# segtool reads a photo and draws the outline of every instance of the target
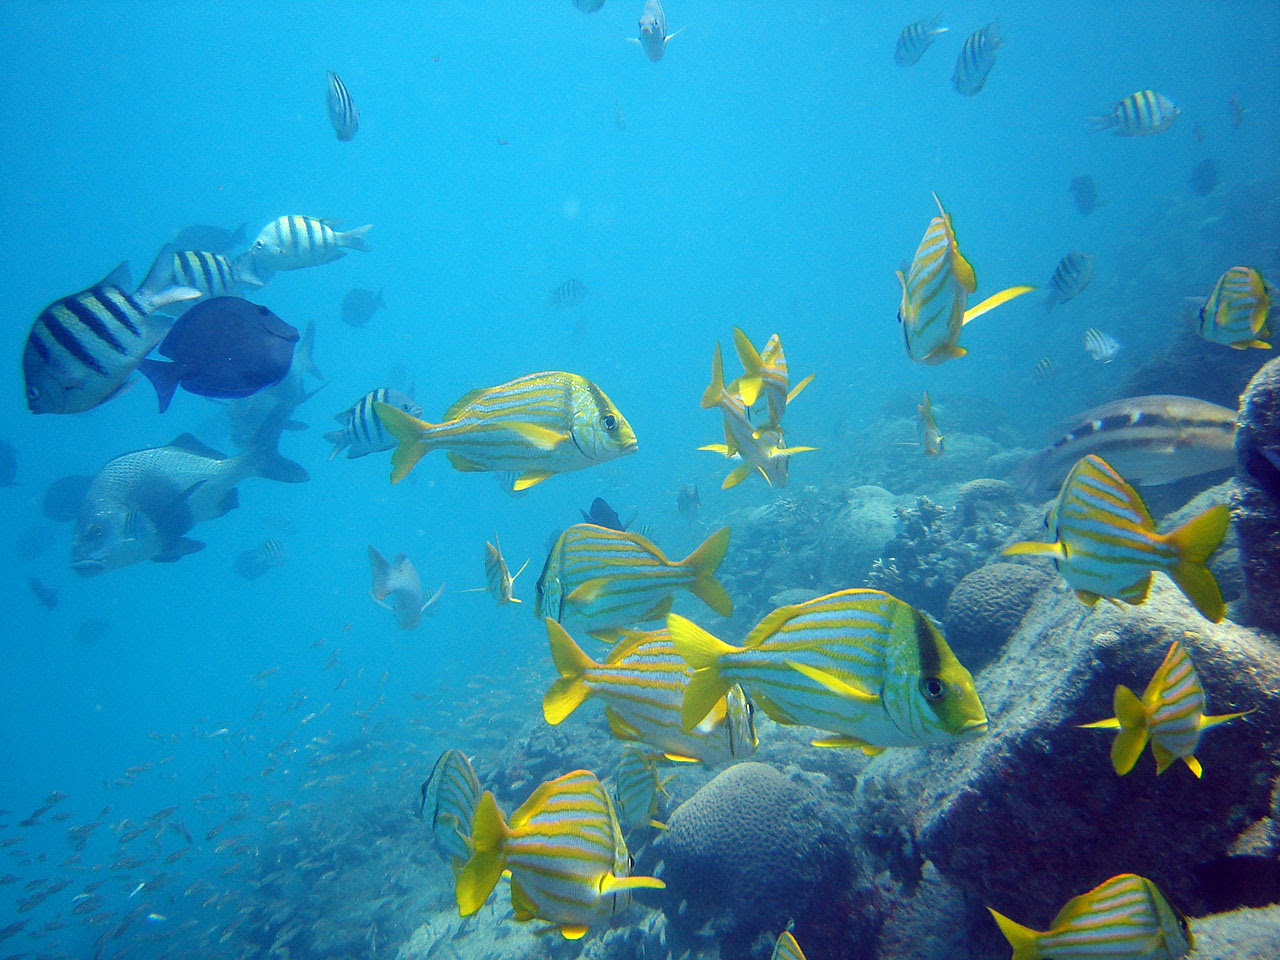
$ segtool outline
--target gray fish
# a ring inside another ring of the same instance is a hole
[[[314,323],[309,321],[294,352],[294,359],[288,375],[277,384],[248,397],[232,401],[227,408],[228,426],[232,441],[238,449],[246,449],[252,445],[254,437],[266,428],[268,422],[274,425],[272,429],[296,431],[308,429],[307,425],[292,419],[293,411],[328,385],[313,358],[315,333]],[[313,390],[306,390],[304,373],[323,382]]]
[[[373,409],[373,402],[379,402],[389,404],[417,418],[421,418],[422,410],[409,396],[389,388],[379,388],[363,396],[351,407],[334,416],[343,428],[325,433],[325,439],[335,445],[328,459],[334,459],[343,449],[347,449],[347,459],[354,459],[375,453],[394,449],[399,441],[387,431]]]
[[[999,35],[998,21],[993,21],[967,38],[959,55],[953,76],[953,85],[958,92],[967,96],[974,96],[982,90],[995,62],[997,51],[1005,45]]]
[[[419,623],[422,616],[440,597],[444,589],[444,584],[425,602],[420,578],[411,561],[403,554],[397,555],[394,562],[390,562],[370,545],[368,549],[372,573],[371,595],[378,604],[394,613],[398,626],[404,630],[413,630]]]
[[[375,292],[359,288],[351,288],[344,297],[341,303],[340,314],[342,321],[351,327],[363,327],[369,322],[378,310],[386,308],[382,288]]]
[[[639,22],[639,37],[635,42],[640,43],[646,55],[651,62],[657,62],[661,60],[665,52],[666,45],[676,34],[667,34],[667,25],[665,13],[660,0],[646,0]]]
[[[0,487],[11,487],[16,486],[17,456],[16,448],[7,440],[0,440]]]
[[[1208,158],[1199,163],[1193,170],[1190,176],[1189,183],[1194,194],[1201,197],[1208,197],[1219,183],[1218,171],[1215,160]]]
[[[35,577],[29,577],[28,585],[38,602],[49,610],[54,609],[58,604],[59,598],[57,590]]]
[[[1097,193],[1095,180],[1092,176],[1087,174],[1074,177],[1068,188],[1080,213],[1087,215],[1093,212],[1097,205]]]
[[[677,507],[682,516],[691,521],[697,519],[700,506],[700,498],[696,485],[682,485],[677,496]]]
[[[304,468],[280,455],[276,448],[279,432],[267,429],[250,451],[228,458],[186,433],[168,445],[132,452],[113,459],[93,479],[74,528],[70,567],[82,576],[94,576],[142,561],[171,562],[204,548],[204,544],[184,536],[197,524],[224,515],[238,505],[237,483],[252,476],[292,483],[303,482],[309,478]]]
[[[1041,499],[1055,493],[1072,467],[1087,454],[1097,454],[1130,482],[1139,485],[1163,485],[1188,477],[1230,468],[1235,464],[1234,438],[1236,411],[1195,398],[1157,395],[1124,399],[1090,409],[1064,423],[1061,437],[1014,469],[1014,478],[1032,498]]]
[[[247,223],[243,223],[233,231],[211,225],[193,225],[180,230],[170,243],[174,248],[206,251],[216,254],[223,254],[238,246],[243,246],[246,242]]]
[[[1044,302],[1044,308],[1047,313],[1059,302],[1065,302],[1075,297],[1085,289],[1091,281],[1093,273],[1094,256],[1074,250],[1062,258],[1056,267],[1049,284],[1049,291]]]
[[[233,565],[235,573],[246,580],[255,579],[263,575],[273,568],[281,566],[285,561],[285,553],[279,542],[273,538],[269,538],[257,547],[244,551],[238,555]]]
[[[895,50],[895,63],[903,67],[915,65],[937,37],[950,29],[937,25],[941,17],[940,13],[930,19],[917,21],[907,26],[899,36]]]
[[[54,481],[47,486],[42,502],[42,512],[47,518],[60,522],[72,522],[76,517],[93,477],[83,475],[70,475]]]
[[[74,413],[88,411],[117,395],[146,355],[163,339],[172,321],[154,313],[163,306],[200,297],[200,291],[174,282],[172,247],[162,250],[143,283],[132,294],[125,291],[131,285],[127,265],[123,263],[95,286],[55,301],[42,310],[32,327],[22,356],[27,404],[32,413]]]
[[[583,301],[587,293],[587,287],[582,281],[570,278],[558,286],[549,294],[548,305],[557,308],[565,308],[578,305]]]
[[[359,116],[345,85],[336,73],[330,72],[326,75],[328,79],[327,94],[327,106],[329,119],[339,141],[346,142],[351,141],[357,133],[359,124]]]
[[[345,256],[345,249],[368,250],[364,237],[373,225],[368,224],[340,233],[333,229],[334,222],[305,216],[290,215],[279,217],[261,230],[250,249],[256,275],[266,278],[275,271],[300,269],[332,262]]]
[[[601,9],[604,4],[605,0],[573,0],[574,6],[582,12],[586,14],[594,13]]]

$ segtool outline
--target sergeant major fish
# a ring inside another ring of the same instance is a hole
[[[960,93],[967,96],[974,96],[982,90],[995,62],[997,51],[1005,45],[999,35],[998,22],[993,21],[967,38],[958,57],[952,80],[954,88]]]
[[[921,20],[909,24],[898,37],[894,58],[896,64],[902,67],[911,66],[918,62],[924,53],[933,43],[937,36],[947,32],[950,28],[937,26],[941,16],[940,14],[929,19]]]
[[[397,555],[394,562],[390,562],[373,547],[369,545],[368,552],[372,574],[371,595],[375,602],[394,613],[398,626],[404,630],[411,630],[417,627],[423,614],[438,601],[444,590],[443,583],[430,598],[425,600],[420,578],[412,562],[403,554]]]
[[[1057,265],[1049,283],[1049,291],[1044,302],[1044,308],[1047,313],[1058,303],[1070,300],[1082,292],[1089,284],[1092,278],[1094,259],[1092,255],[1076,251],[1072,251],[1063,257]]]
[[[397,441],[384,427],[382,421],[374,411],[374,403],[381,403],[391,406],[413,417],[421,417],[422,408],[408,396],[390,388],[378,388],[361,397],[353,406],[335,415],[334,419],[343,426],[339,430],[326,432],[323,439],[335,445],[328,458],[333,459],[345,449],[347,458],[353,459],[396,448]]]
[[[203,294],[201,299],[242,294],[248,287],[257,288],[264,286],[264,281],[254,273],[247,252],[231,260],[220,254],[196,250],[172,249],[174,280]]]
[[[1083,344],[1085,350],[1095,362],[1108,363],[1115,359],[1122,347],[1119,341],[1112,336],[1096,328],[1088,328],[1083,335]]]
[[[1097,131],[1111,129],[1115,135],[1128,137],[1153,135],[1167,130],[1178,117],[1180,110],[1168,98],[1157,92],[1148,89],[1136,92],[1117,102],[1109,114],[1089,117],[1088,122],[1091,129]]]
[[[305,216],[289,215],[279,217],[262,229],[249,250],[256,271],[263,271],[268,275],[274,271],[299,269],[329,263],[345,256],[345,249],[368,250],[364,236],[372,228],[371,224],[340,232],[334,231],[332,222]]]
[[[1256,269],[1243,266],[1234,266],[1225,271],[1217,280],[1208,300],[1199,312],[1199,331],[1201,336],[1208,341],[1240,349],[1255,348],[1270,349],[1270,343],[1263,339],[1269,336],[1266,324],[1271,306],[1271,290]]]
[[[336,73],[327,72],[327,109],[330,122],[339,141],[346,142],[351,141],[357,133],[359,124],[359,114],[353,103],[350,95],[342,80]]]

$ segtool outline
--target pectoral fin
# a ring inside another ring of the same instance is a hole
[[[554,475],[553,471],[526,471],[517,478],[512,487],[512,492],[519,492],[530,488]]]
[[[566,601],[577,606],[584,606],[596,601],[611,581],[610,578],[601,577],[588,580],[581,584],[566,596]]]
[[[865,704],[878,704],[880,700],[879,696],[862,690],[852,685],[831,673],[800,663],[788,660],[786,662],[789,667],[837,694]]]
[[[535,424],[519,421],[508,421],[497,424],[516,433],[540,449],[547,450],[553,450],[563,442],[569,439],[570,435]]]

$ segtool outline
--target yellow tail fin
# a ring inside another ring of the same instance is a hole
[[[505,861],[504,845],[511,834],[492,793],[486,790],[478,803],[472,822],[472,835],[473,851],[471,856],[457,873],[455,891],[460,916],[471,916],[483,906],[502,874]]]
[[[393,469],[390,482],[397,483],[407,475],[421,458],[431,447],[421,434],[433,425],[416,418],[394,406],[376,400],[373,404],[374,411],[386,428],[399,442],[392,456]]]
[[[796,398],[803,389],[813,381],[815,374],[810,374],[799,382],[787,395],[787,400],[788,404]]]
[[[1111,755],[1114,768],[1117,774],[1124,775],[1132,770],[1148,741],[1149,729],[1149,718],[1146,706],[1127,686],[1118,685],[1114,694],[1113,705],[1120,731],[1112,745]]]
[[[1039,960],[1040,954],[1038,947],[1038,932],[1013,921],[992,909],[988,908],[1003,934],[1014,951],[1011,960]]]
[[[548,724],[557,725],[565,719],[590,696],[590,688],[582,676],[587,670],[598,665],[577,645],[561,625],[553,619],[546,618],[546,625],[553,661],[561,676],[549,688],[543,698],[544,716]]]
[[[689,568],[695,577],[688,589],[702,600],[716,612],[726,617],[732,615],[733,603],[722,585],[714,576],[726,553],[731,532],[729,527],[723,527],[710,536],[682,561],[681,565]]]
[[[762,375],[764,367],[764,361],[747,336],[740,328],[734,327],[734,346],[745,372],[738,382],[738,393],[744,404],[749,407],[755,403],[762,386]]]
[[[681,722],[685,730],[692,730],[730,690],[733,681],[721,676],[718,663],[721,656],[739,649],[720,640],[685,618],[672,614],[666,618],[671,641],[680,655],[695,671],[686,688],[682,705]]]
[[[1202,615],[1213,622],[1220,622],[1224,615],[1224,608],[1220,589],[1204,562],[1218,547],[1226,533],[1230,520],[1230,508],[1225,504],[1217,504],[1163,537],[1164,541],[1176,549],[1179,559],[1168,572],[1172,579]]]
[[[701,401],[701,407],[707,409],[717,407],[724,392],[723,367],[720,345],[717,341],[713,358],[712,377],[711,382],[704,392]]]

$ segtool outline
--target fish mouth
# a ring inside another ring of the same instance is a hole
[[[638,450],[638,441],[633,440],[625,444],[621,448],[621,453],[624,455],[633,453]]]
[[[70,563],[71,569],[81,576],[88,577],[96,576],[106,572],[107,566],[105,560],[90,558],[74,560]]]
[[[988,721],[986,717],[979,719],[972,719],[964,722],[958,734],[959,738],[964,740],[976,738],[985,735],[988,731]]]

